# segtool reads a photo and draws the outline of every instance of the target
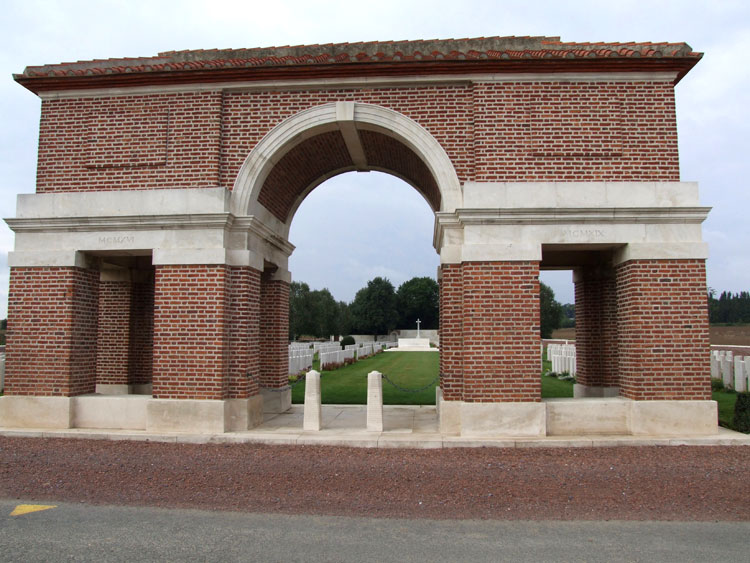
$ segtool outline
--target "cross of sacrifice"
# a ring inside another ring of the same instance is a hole
[[[417,325],[417,338],[420,338],[420,326],[421,322],[420,319],[417,319],[416,323]]]

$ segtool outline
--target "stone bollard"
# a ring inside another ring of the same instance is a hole
[[[319,431],[321,428],[321,401],[320,378],[320,373],[314,370],[312,370],[306,373],[305,384],[304,413],[303,422],[303,430],[308,431]]]
[[[367,431],[383,432],[383,403],[382,380],[382,373],[375,371],[371,371],[368,375],[367,408]]]

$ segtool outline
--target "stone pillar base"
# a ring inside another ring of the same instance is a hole
[[[632,401],[631,420],[631,430],[633,435],[699,436],[716,434],[718,430],[718,406],[715,400],[653,400],[651,401]]]
[[[145,395],[122,394],[112,395],[93,395],[72,397],[72,428],[139,430],[145,430],[147,426],[147,405],[151,398]]]
[[[1,396],[0,401],[0,427],[13,428],[32,428],[65,429],[71,427],[73,415],[70,397],[26,396]]]
[[[248,430],[261,424],[263,420],[263,398],[259,395],[245,399],[211,400],[153,399],[146,395],[86,395],[69,397],[0,396],[0,427],[9,428],[50,429],[84,428],[89,429],[128,430],[143,430],[154,432],[222,433]]]
[[[613,398],[619,396],[619,387],[615,386],[604,387],[600,386],[592,386],[575,383],[574,386],[574,398]]]
[[[441,433],[469,437],[490,437],[497,438],[597,435],[673,436],[686,437],[714,435],[718,432],[717,402],[709,400],[683,401],[635,401],[623,398],[549,399],[539,403],[469,403],[458,401],[446,401],[438,394],[437,408]]]
[[[543,403],[522,402],[490,403],[472,403],[460,401],[445,401],[440,398],[438,410],[441,433],[471,437],[540,437],[545,435],[546,423],[546,411]]]
[[[147,406],[147,430],[153,432],[218,433],[246,430],[262,423],[263,405],[263,397],[255,396],[247,399],[213,400],[166,399],[149,399]]]
[[[273,390],[269,388],[261,388],[261,395],[263,398],[263,413],[278,414],[285,412],[290,409],[292,404],[291,399],[291,388],[287,386],[281,390]]]

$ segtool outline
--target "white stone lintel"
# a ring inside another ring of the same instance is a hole
[[[63,250],[59,251],[14,251],[8,252],[8,267],[73,267],[86,268],[90,266],[89,261],[84,253],[73,250]]]
[[[631,260],[658,260],[681,259],[707,259],[709,255],[709,251],[708,244],[703,242],[656,242],[652,243],[630,243],[616,250],[614,254],[614,264],[616,265]]]
[[[493,244],[465,244],[460,247],[445,247],[441,254],[441,263],[446,264],[466,262],[505,261],[542,261],[542,248],[540,243],[516,243],[508,242]]]

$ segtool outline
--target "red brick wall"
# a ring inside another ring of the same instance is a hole
[[[6,357],[6,395],[70,396],[91,393],[95,391],[98,294],[99,272],[72,267],[32,268],[11,268],[8,310],[8,323]]]
[[[102,384],[120,384],[125,385],[129,383],[129,368],[131,325],[131,281],[106,281],[99,284],[98,330],[96,382]]]
[[[154,279],[153,275],[146,281],[137,281],[132,283],[132,306],[131,311],[129,363],[129,384],[147,384],[152,382],[153,368],[153,338],[154,316]]]
[[[260,383],[262,387],[271,388],[279,388],[288,385],[289,299],[289,284],[283,281],[271,279],[271,274],[264,273],[261,278],[260,323]]]
[[[228,396],[227,380],[226,341],[228,300],[227,289],[227,268],[223,266],[195,266],[170,265],[156,267],[154,319],[153,398],[224,399]]]
[[[236,267],[228,267],[230,295],[229,300],[229,335],[228,339],[229,361],[229,372],[228,376],[229,398],[245,398],[258,394],[259,390],[260,362],[260,344],[259,340],[260,322],[260,272],[252,268]]]
[[[439,286],[440,364],[440,383],[444,400],[463,400],[463,281],[461,264],[442,264],[441,269],[441,277]]]
[[[221,93],[216,92],[138,95],[97,98],[44,100],[42,105],[37,176],[37,192],[206,187],[219,185],[221,113]]]
[[[575,284],[576,332],[576,378],[578,383],[589,386],[602,387],[619,386],[618,366],[617,311],[616,287],[614,272],[610,268],[594,267],[583,267]]]
[[[282,120],[310,107],[336,101],[356,101],[388,107],[416,121],[435,137],[448,154],[461,181],[506,181],[679,180],[673,87],[666,82],[643,82],[567,83],[479,83],[472,85],[253,92],[217,92],[158,94],[96,98],[45,100],[42,107],[37,192],[59,191],[224,186],[231,188],[243,161],[260,139]]]
[[[442,265],[441,296],[441,374],[445,399],[472,402],[498,402],[541,401],[541,353],[539,329],[539,262],[520,261],[516,262],[469,262],[458,265]]]
[[[475,180],[483,181],[679,181],[679,169],[674,92],[670,84],[662,82],[633,82],[573,83],[487,83],[474,85],[475,128],[474,155],[476,165]]]
[[[616,270],[617,282],[620,395],[637,400],[670,399],[702,400],[711,398],[705,265],[703,260],[632,260],[619,265]]]

